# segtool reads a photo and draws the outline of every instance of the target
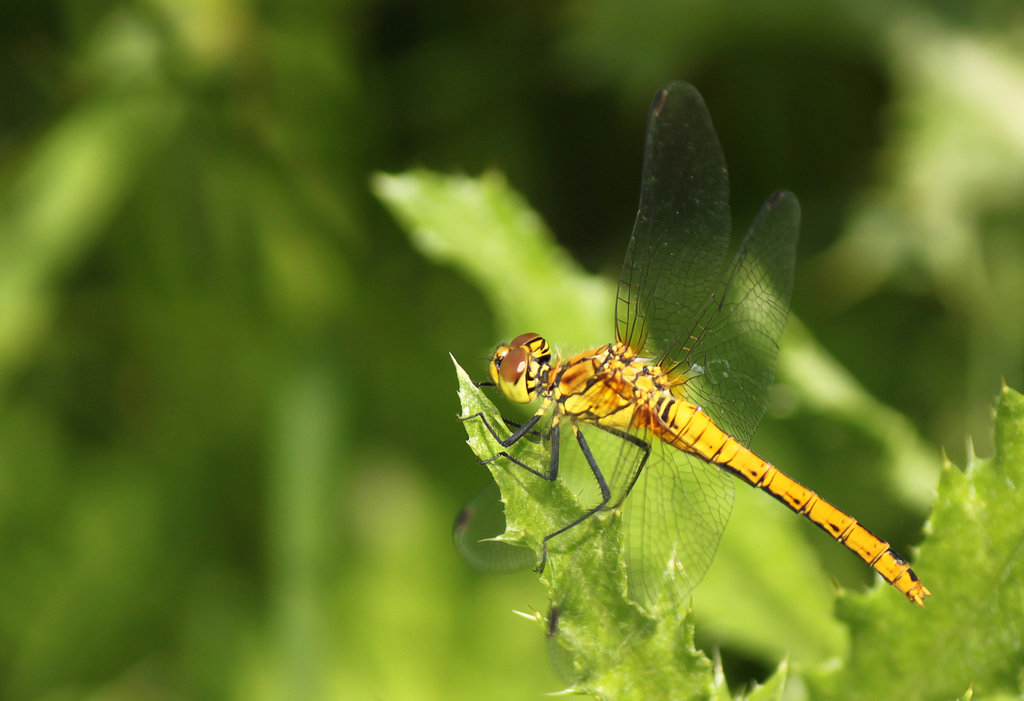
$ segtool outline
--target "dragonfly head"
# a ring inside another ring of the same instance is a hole
[[[517,403],[528,403],[537,397],[540,372],[550,364],[551,354],[548,342],[537,333],[526,333],[515,338],[507,345],[498,346],[489,365],[490,377],[494,383],[510,401]]]

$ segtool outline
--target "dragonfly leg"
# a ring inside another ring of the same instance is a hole
[[[543,439],[543,434],[539,431],[535,429],[531,429],[522,437],[527,437],[531,440],[537,442]],[[506,425],[514,429],[518,429],[522,427],[522,424],[512,419],[502,416],[502,419]]]
[[[619,438],[632,444],[641,450],[643,454],[633,471],[632,477],[623,493],[612,506],[613,510],[619,508],[629,494],[630,494],[645,466],[651,454],[651,447],[650,443],[634,435],[618,429],[600,426],[597,427]]]
[[[541,560],[535,572],[542,573],[546,564],[548,541],[580,524],[605,507],[611,498],[611,492],[606,480],[584,436],[577,426],[573,423],[571,427],[584,456],[599,486],[602,496],[601,501],[595,506],[568,524],[544,537],[542,541],[542,547]],[[552,442],[553,470],[557,470],[557,432],[558,426],[556,423],[552,428]]]
[[[509,448],[528,434],[538,434],[534,427],[547,411],[547,407],[541,407],[541,410],[524,423],[518,426],[517,430],[504,439],[499,436],[488,420],[481,412],[465,417],[460,417],[459,421],[467,421],[473,419],[479,419],[497,442],[505,448]],[[482,464],[487,464],[499,458],[503,458],[537,476],[549,481],[553,481],[557,478],[558,462],[558,427],[556,422],[552,427],[550,435],[552,444],[551,459],[547,472],[540,471],[528,465],[505,451],[500,451],[488,459],[479,461]]]

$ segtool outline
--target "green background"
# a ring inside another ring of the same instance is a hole
[[[1024,385],[1024,8],[1019,3],[669,2],[452,3],[151,0],[128,3],[68,2],[3,4],[0,15],[0,680],[4,699],[327,699],[531,698],[562,686],[550,670],[541,633],[512,613],[547,607],[534,575],[490,576],[470,572],[450,547],[450,520],[485,478],[464,442],[450,352],[480,377],[495,342],[529,329],[558,340],[559,330],[501,328],[482,295],[456,271],[424,260],[370,192],[371,174],[420,166],[457,174],[500,169],[588,271],[615,278],[635,211],[647,105],[659,86],[675,78],[690,81],[704,94],[730,166],[735,223],[745,225],[771,190],[784,186],[799,195],[804,211],[793,312],[869,398],[892,409],[932,462],[900,468],[884,431],[828,404],[828,382],[818,404],[788,387],[817,382],[816,367],[783,371],[773,410],[754,443],[767,457],[843,506],[908,554],[921,529],[944,449],[956,463],[991,450],[990,406],[1001,381]],[[721,647],[731,682],[762,678],[786,654],[809,664],[835,652],[784,639],[759,645],[733,643],[711,594],[703,615],[697,590],[698,642]],[[866,569],[806,525],[827,576],[853,589],[870,581]]]

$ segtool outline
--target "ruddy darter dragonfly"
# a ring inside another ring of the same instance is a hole
[[[551,454],[547,470],[534,467],[504,451],[498,455],[552,482],[559,474],[559,457],[576,442],[601,492],[598,503],[542,539],[542,569],[549,542],[604,509],[623,509],[629,588],[642,602],[657,599],[667,566],[674,568],[675,590],[683,597],[703,578],[716,550],[733,503],[731,474],[766,492],[804,516],[865,561],[912,602],[921,605],[930,593],[903,558],[855,520],[745,447],[767,408],[777,349],[789,304],[800,213],[794,194],[780,190],[767,200],[728,265],[726,256],[731,232],[726,165],[707,111],[696,89],[685,83],[671,83],[655,96],[648,121],[640,206],[621,275],[616,302],[615,342],[562,360],[553,357],[547,340],[535,333],[525,333],[497,349],[489,365],[491,379],[509,400],[522,404],[540,398],[540,410],[503,440],[482,414],[474,414],[504,447],[541,435]],[[614,465],[599,464],[590,445],[611,435],[621,445]]]

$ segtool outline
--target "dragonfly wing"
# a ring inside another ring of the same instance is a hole
[[[691,347],[664,367],[684,380],[680,392],[687,400],[701,407],[725,431],[747,445],[767,409],[769,389],[773,379],[779,339],[786,320],[792,288],[796,244],[799,230],[800,207],[794,194],[779,190],[762,207],[707,304],[703,307],[693,327],[697,329]]]
[[[505,533],[506,522],[498,484],[490,480],[485,487],[467,501],[456,517],[452,532],[454,548],[473,569],[485,572],[505,573],[525,569],[535,564],[536,556],[531,549],[492,539]]]
[[[653,100],[648,121],[639,209],[621,275],[616,306],[616,338],[644,355],[657,358],[671,351],[682,331],[688,329],[719,278],[725,259],[731,231],[728,201],[728,180],[724,157],[705,104],[694,86],[678,81],[663,88]]]
[[[732,478],[723,471],[693,456],[654,442],[649,463],[623,505],[628,579],[631,594],[646,605],[654,605],[664,594],[681,603],[704,577],[714,557],[732,509],[734,492]]]
[[[640,207],[621,276],[616,307],[616,338],[660,365],[680,381],[676,393],[702,408],[721,428],[747,444],[766,410],[777,350],[790,299],[799,221],[799,203],[790,192],[777,193],[765,204],[727,267],[726,254],[731,236],[725,162],[707,110],[693,86],[673,82],[654,98],[648,124]],[[630,586],[648,603],[658,598],[670,570],[676,595],[685,596],[703,577],[712,560],[732,507],[733,485],[729,475],[697,458],[649,439],[652,452],[647,465],[623,506],[627,530]],[[623,486],[620,475],[628,473],[628,460],[618,463],[616,484]]]
[[[664,593],[680,601],[702,580],[713,559],[732,508],[734,490],[731,476],[716,467],[671,447],[645,432],[632,432],[634,441],[595,426],[580,424],[596,462],[608,481],[612,496],[609,506],[622,508],[628,583],[632,597],[646,605],[654,605]],[[596,504],[600,497],[592,474],[577,450],[564,450],[567,483],[574,492],[581,495],[581,504]],[[650,448],[644,465],[644,446]],[[634,483],[637,471],[642,465],[642,470]]]

